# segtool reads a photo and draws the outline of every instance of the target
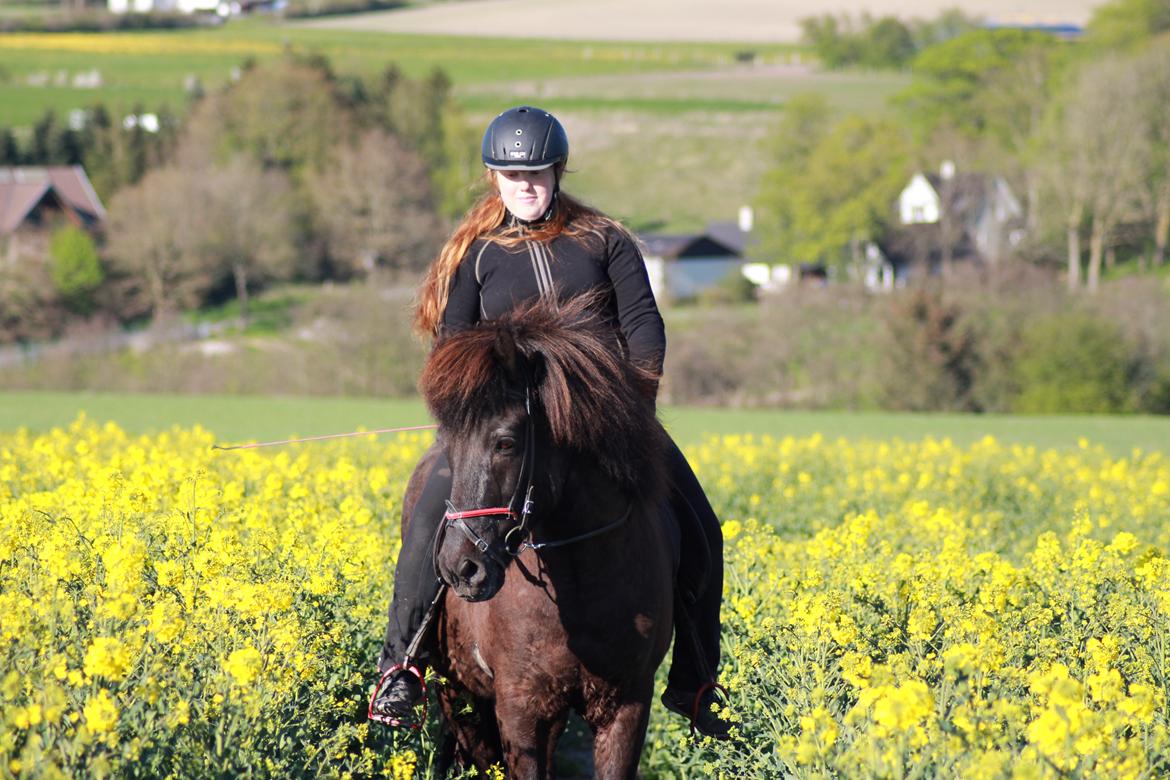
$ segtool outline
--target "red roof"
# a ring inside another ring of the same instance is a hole
[[[0,167],[0,235],[11,233],[19,227],[33,210],[47,197],[51,194],[59,201],[62,207],[71,211],[85,224],[90,224],[103,220],[105,211],[82,166],[55,166],[51,167]]]

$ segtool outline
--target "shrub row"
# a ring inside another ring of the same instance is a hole
[[[1170,298],[1148,280],[1135,279],[1108,283],[1096,297],[1070,296],[1056,285],[1019,279],[950,285],[947,290],[918,289],[877,296],[844,286],[792,290],[751,305],[667,309],[668,355],[661,399],[664,403],[802,408],[1043,413],[1170,413]],[[412,394],[426,349],[410,333],[408,293],[365,284],[337,285],[297,299],[276,332],[157,344],[151,348],[110,352],[99,337],[76,337],[40,351],[36,359],[16,366],[8,355],[0,387],[18,389],[259,393],[343,396],[404,396]]]
[[[667,402],[825,408],[1044,413],[1067,412],[1170,412],[1170,298],[1147,278],[1111,282],[1096,296],[1070,296],[1058,285],[1033,278],[1014,277],[996,280],[961,279],[943,289],[922,288],[878,296],[843,287],[802,288],[771,297],[752,308],[696,310],[672,315],[664,391]]]

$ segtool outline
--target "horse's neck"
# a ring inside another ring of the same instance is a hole
[[[621,491],[611,478],[605,476],[595,464],[579,458],[569,470],[569,475],[564,486],[557,514],[558,536],[586,533],[619,520],[630,507],[630,498]]]

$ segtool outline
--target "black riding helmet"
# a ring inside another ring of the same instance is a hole
[[[481,153],[483,162],[487,168],[497,170],[542,170],[567,161],[569,150],[567,134],[559,121],[549,113],[541,109],[529,106],[520,106],[503,111],[488,126],[483,136]]]

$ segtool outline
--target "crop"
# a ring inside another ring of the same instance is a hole
[[[1168,618],[1170,614],[1170,460],[1156,451],[1117,458],[1085,442],[1073,452],[1004,446],[990,437],[964,449],[944,440],[859,442],[727,435],[687,451],[723,520],[726,565],[723,681],[743,739],[731,745],[689,741],[685,721],[655,708],[643,760],[644,777],[1155,777],[1170,773]],[[435,760],[436,728],[401,734],[370,726],[363,716],[389,598],[402,486],[430,438],[416,435],[240,452],[212,452],[213,435],[197,427],[140,437],[83,419],[44,435],[0,433],[0,777],[427,776]]]

